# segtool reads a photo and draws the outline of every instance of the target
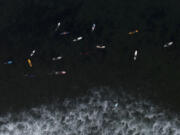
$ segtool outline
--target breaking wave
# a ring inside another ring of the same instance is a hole
[[[113,92],[108,88],[95,88],[90,90],[88,96],[85,96],[74,99],[66,99],[62,102],[57,102],[53,104],[49,105],[44,105],[30,109],[20,113],[9,113],[0,117],[0,135],[153,135],[180,135],[180,121],[179,116],[174,113],[164,110],[160,107],[151,103],[151,102],[144,100],[137,99],[125,93],[118,93]]]

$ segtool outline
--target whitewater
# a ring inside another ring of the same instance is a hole
[[[32,109],[21,111],[20,113],[10,112],[0,116],[0,135],[180,135],[180,119],[179,115],[175,113],[162,108],[160,105],[156,105],[146,99],[140,98],[138,99],[120,89],[121,92],[114,92],[111,88],[107,87],[103,87],[101,88],[93,88],[89,90],[88,94],[81,97],[73,98],[67,98],[62,101],[57,101],[52,104],[45,104],[31,108]]]

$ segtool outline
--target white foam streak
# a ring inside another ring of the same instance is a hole
[[[43,105],[39,107],[33,108],[31,110],[22,112],[18,114],[9,113],[5,116],[0,116],[0,135],[138,135],[136,134],[143,135],[180,135],[180,123],[179,118],[176,114],[167,111],[146,101],[136,99],[130,96],[125,93],[121,93],[121,95],[114,94],[110,89],[106,88],[99,90],[93,88],[90,95],[75,99],[67,99],[62,103],[56,103],[52,105]],[[118,104],[118,106],[114,105]]]

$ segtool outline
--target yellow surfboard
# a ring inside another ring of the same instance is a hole
[[[30,67],[32,67],[32,63],[30,59],[27,60],[27,61]]]
[[[130,35],[132,35],[139,32],[139,30],[137,28],[135,31],[129,32],[127,33]]]

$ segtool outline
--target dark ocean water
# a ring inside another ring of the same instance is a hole
[[[104,1],[84,0],[75,0],[77,1],[65,0],[44,1],[36,0],[15,0],[13,1],[7,0],[0,2],[0,40],[0,105],[1,111],[0,130],[0,134],[14,135],[19,134],[35,135],[48,134],[56,135],[63,134],[81,134],[85,135],[90,134],[155,134],[179,134],[179,117],[178,115],[180,102],[179,98],[180,60],[179,49],[180,22],[178,1],[153,1],[139,0],[135,1],[125,0]],[[66,75],[52,75],[56,71],[67,71]],[[52,61],[52,57],[63,56],[62,60],[56,61]],[[84,38],[77,43],[72,40],[80,36]],[[97,49],[95,45],[105,45],[106,49]],[[32,62],[33,67],[29,67],[27,60],[29,57]],[[163,46],[169,42],[173,42],[173,45],[166,48]],[[137,60],[133,60],[135,50],[138,51]],[[95,32],[91,31],[92,24],[96,24]],[[61,32],[69,32],[69,35],[60,35]],[[30,57],[30,53],[36,49],[34,56]],[[137,30],[139,31],[132,35],[127,34]],[[4,64],[10,60],[14,62],[11,64]],[[118,103],[118,105],[114,111],[113,106]],[[56,28],[59,21],[61,23],[60,27]],[[105,90],[104,86],[109,86]],[[97,122],[93,121],[98,118]],[[97,102],[93,100],[97,98]]]

